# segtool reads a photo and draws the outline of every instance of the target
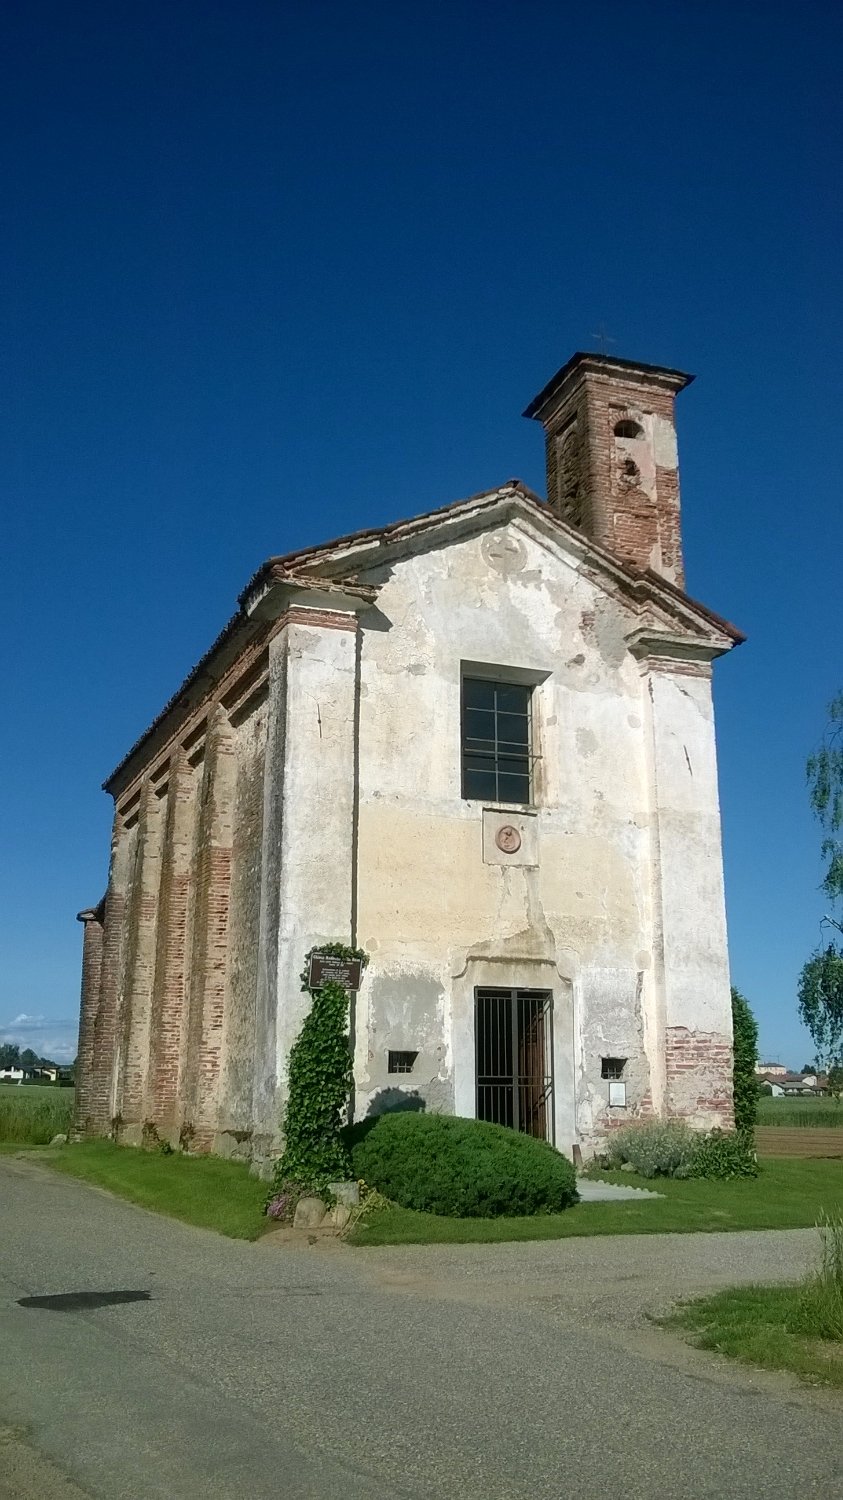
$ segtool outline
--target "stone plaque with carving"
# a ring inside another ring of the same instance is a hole
[[[538,818],[536,813],[486,807],[482,813],[482,838],[483,860],[486,864],[534,866],[539,864],[538,845]]]
[[[507,854],[516,854],[520,848],[522,840],[519,830],[511,824],[504,824],[498,831],[495,839],[498,849]]]

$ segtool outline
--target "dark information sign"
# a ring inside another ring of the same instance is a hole
[[[329,982],[334,982],[351,991],[356,991],[360,988],[362,969],[362,960],[353,958],[347,959],[334,955],[313,953],[309,960],[308,987],[312,989],[319,989]]]

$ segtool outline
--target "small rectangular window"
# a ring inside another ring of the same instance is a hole
[[[530,803],[532,795],[532,686],[483,678],[464,677],[463,682],[462,709],[462,792],[465,799],[524,804]]]
[[[412,1073],[418,1055],[418,1051],[397,1051],[389,1050],[388,1055],[388,1074],[407,1074]]]
[[[616,1081],[622,1079],[625,1065],[627,1059],[616,1057],[603,1057],[601,1060],[601,1079]]]

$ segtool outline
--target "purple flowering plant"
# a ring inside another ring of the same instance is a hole
[[[278,1190],[267,1203],[266,1213],[269,1218],[279,1222],[292,1222],[295,1214],[295,1210],[303,1191],[300,1185],[288,1181],[280,1183]]]

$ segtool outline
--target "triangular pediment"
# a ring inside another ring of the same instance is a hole
[[[545,502],[518,481],[511,481],[499,488],[381,530],[359,533],[311,551],[273,560],[254,579],[240,601],[250,612],[271,578],[294,589],[297,583],[316,592],[321,584],[336,592],[373,587],[371,580],[406,557],[457,545],[472,537],[485,536],[505,551],[508,536],[529,536],[547,556],[549,566],[572,569],[617,601],[629,617],[630,649],[642,654],[661,641],[669,654],[680,654],[683,641],[694,655],[710,658],[725,652],[744,638],[736,629],[651,570],[638,570],[559,518]]]
[[[744,639],[739,631],[651,570],[640,571],[557,517],[546,502],[518,480],[431,512],[386,527],[358,532],[318,546],[270,559],[259,568],[240,596],[236,613],[175,694],[104,784],[114,794],[128,785],[138,770],[178,736],[179,727],[204,711],[226,674],[264,643],[281,613],[295,603],[311,610],[358,614],[365,624],[366,611],[376,608],[383,572],[408,557],[455,546],[481,534],[505,550],[508,539],[530,538],[547,558],[548,569],[568,569],[591,582],[593,587],[614,600],[625,615],[624,635],[629,649],[637,658],[667,658],[703,662],[722,654]]]

